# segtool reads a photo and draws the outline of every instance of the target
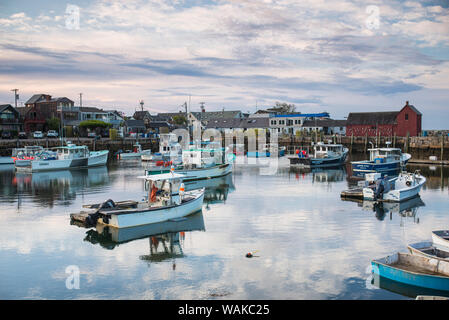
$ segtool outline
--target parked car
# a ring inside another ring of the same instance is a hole
[[[96,137],[96,133],[94,132],[89,132],[87,136],[90,138],[95,138]]]
[[[11,132],[7,131],[3,131],[1,135],[1,138],[4,139],[11,139],[12,137]]]
[[[18,134],[18,138],[21,139],[27,139],[28,137],[26,133],[27,132],[19,132]]]
[[[56,138],[58,137],[58,133],[54,130],[49,130],[47,133],[47,137],[52,137]]]
[[[36,131],[33,133],[33,137],[36,139],[39,139],[44,137],[44,136],[42,132],[43,131]]]

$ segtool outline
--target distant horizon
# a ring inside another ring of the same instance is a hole
[[[407,101],[423,113],[422,130],[449,130],[449,2],[441,0],[410,1],[378,0],[368,3],[350,0],[326,1],[263,0],[259,1],[192,0],[152,1],[131,0],[124,3],[107,0],[78,0],[66,3],[50,0],[35,2],[18,0],[0,2],[0,26],[4,32],[0,41],[0,104],[14,104],[14,88],[20,89],[18,107],[34,94],[46,93],[56,97],[67,97],[79,105],[79,93],[83,93],[83,106],[119,110],[130,116],[140,108],[139,101],[144,100],[144,109],[154,114],[162,112],[178,112],[184,102],[190,103],[190,111],[200,111],[200,102],[205,102],[206,111],[237,110],[251,113],[274,106],[276,101],[294,104],[300,113],[328,112],[333,119],[345,119],[350,112],[399,111]]]

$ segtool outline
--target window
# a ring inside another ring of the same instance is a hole
[[[405,120],[408,120],[408,113],[406,113],[405,116]]]

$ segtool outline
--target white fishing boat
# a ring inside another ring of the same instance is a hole
[[[19,171],[29,171],[33,172],[38,171],[57,170],[104,165],[107,163],[108,155],[109,151],[107,150],[89,152],[88,146],[78,146],[74,144],[68,143],[67,146],[63,146],[52,149],[44,149],[40,152],[36,152],[32,158],[23,160],[19,159],[15,159],[15,168]]]
[[[178,137],[172,133],[167,134],[160,134],[159,152],[151,154],[144,154],[140,157],[142,161],[154,161],[152,162],[160,161],[167,162],[171,161],[172,164],[178,164],[182,162],[182,147],[178,141]]]
[[[296,157],[289,157],[291,167],[292,166],[299,166],[315,168],[318,167],[331,167],[340,166],[344,164],[348,155],[349,149],[340,144],[335,144],[318,142],[317,144],[313,145],[313,155],[309,155],[305,150],[296,150]]]
[[[139,158],[145,155],[146,156],[151,156],[151,151],[150,149],[142,150],[142,147],[139,142],[136,142],[133,146],[133,150],[127,150],[124,152],[122,152],[118,153],[118,158],[123,160],[124,159],[130,159]]]
[[[433,244],[435,247],[440,248],[444,250],[448,250],[449,252],[449,230],[439,230],[435,231],[432,231],[432,240]]]
[[[426,183],[426,178],[417,172],[413,173],[405,172],[401,172],[398,176],[391,179],[386,178],[382,178],[380,173],[366,174],[367,179],[364,183],[369,184],[363,188],[363,198],[367,200],[375,200],[399,202],[412,198],[418,195],[422,187]]]
[[[149,185],[149,189],[148,194],[143,201],[135,201],[131,200],[116,202],[110,199],[100,203],[82,206],[91,210],[71,215],[72,219],[84,216],[86,224],[94,226],[99,222],[112,227],[121,228],[132,227],[165,221],[190,215],[201,210],[204,197],[204,189],[185,191],[182,183],[184,175],[173,173],[164,174],[140,177],[148,181]]]

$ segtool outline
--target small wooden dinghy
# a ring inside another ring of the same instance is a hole
[[[432,242],[419,242],[417,243],[409,244],[407,247],[410,253],[410,254],[414,255],[423,256],[429,258],[435,258],[437,259],[449,261],[449,247],[447,252],[438,248],[434,246]]]
[[[449,252],[449,230],[439,230],[437,231],[432,231],[432,239],[434,246],[439,247],[437,248],[447,249]]]
[[[449,300],[449,297],[437,296],[430,296],[424,295],[420,295],[416,297],[416,300]]]
[[[421,256],[413,255],[406,253],[397,253],[386,257],[371,261],[373,273],[391,280],[402,283],[423,288],[444,291],[449,291],[449,261],[445,261],[433,258],[429,258]]]

